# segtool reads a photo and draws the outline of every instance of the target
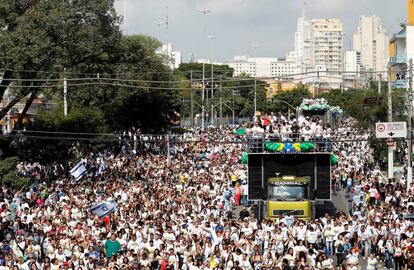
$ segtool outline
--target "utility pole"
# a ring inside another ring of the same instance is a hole
[[[219,104],[220,104],[219,106],[220,114],[219,118],[220,116],[220,126],[224,125],[223,124],[223,108],[222,104],[223,106],[222,95],[222,76],[220,76],[220,99]]]
[[[377,75],[379,76],[378,85],[378,94],[381,95],[381,90],[382,78],[382,74]]]
[[[202,112],[202,129],[204,129],[205,123],[205,102],[205,60],[203,59],[203,71],[202,90]],[[205,34],[205,16],[212,11],[208,9],[203,9],[205,10],[198,10],[203,16],[202,15],[203,21],[203,37]],[[207,105],[208,103],[208,95],[207,97]]]
[[[258,46],[257,45],[253,45],[254,52],[255,64],[254,84],[254,113],[253,115],[254,117],[257,111],[257,58],[256,51]]]
[[[214,87],[214,74],[213,55],[213,41],[216,37],[217,36],[209,35],[208,37],[210,40],[210,52],[211,70],[211,124],[215,123],[214,122],[214,109],[213,105]]]
[[[387,76],[388,78],[388,91],[387,95],[388,107],[388,122],[392,122],[392,98],[391,79],[391,75],[390,70],[391,72],[390,66],[388,66]],[[389,179],[393,177],[393,167],[394,163],[393,158],[393,148],[390,146],[388,146],[388,177]]]
[[[64,73],[63,89],[64,106],[64,117],[67,117],[68,112],[67,95],[67,85],[66,72],[66,68],[64,69],[65,75]]]
[[[412,123],[413,95],[412,90],[413,70],[413,66],[412,59],[409,60],[408,76],[405,76],[409,79],[408,86],[408,103],[409,101],[408,108],[408,146],[407,171],[407,191],[409,191],[412,181],[412,157],[411,159],[412,151]]]
[[[201,106],[202,112],[201,111],[202,117],[201,121],[202,127],[203,131],[204,130],[205,122],[204,124],[205,118],[205,100],[204,102],[205,96],[205,62],[203,58],[202,71],[203,69],[202,74],[202,102]]]
[[[191,109],[190,113],[191,121],[191,127],[194,127],[194,110],[193,89],[193,72],[191,69],[190,74],[190,95],[191,101],[190,105]]]

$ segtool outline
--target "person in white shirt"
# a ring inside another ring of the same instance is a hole
[[[366,270],[375,270],[377,269],[377,265],[378,261],[377,258],[376,258],[374,253],[371,253],[368,259],[367,260],[367,266]]]

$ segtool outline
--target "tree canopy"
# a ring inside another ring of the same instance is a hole
[[[145,36],[123,36],[119,28],[121,20],[114,8],[114,0],[64,1],[34,0],[0,1],[0,69],[3,73],[0,80],[0,99],[4,95],[7,88],[11,89],[9,94],[10,100],[5,108],[0,113],[0,120],[17,102],[26,101],[26,107],[23,111],[21,119],[37,95],[43,94],[56,102],[62,100],[62,81],[64,76],[68,81],[68,89],[69,108],[92,106],[102,111],[105,122],[112,129],[123,129],[133,126],[139,127],[145,131],[154,131],[166,128],[177,111],[176,91],[161,91],[161,87],[166,86],[165,82],[170,82],[169,87],[174,87],[174,78],[156,51],[161,44],[156,39]],[[143,80],[152,82],[145,84]]]

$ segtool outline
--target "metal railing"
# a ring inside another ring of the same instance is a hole
[[[287,138],[282,138],[282,136],[274,135],[268,136],[270,135],[255,134],[257,135],[249,135],[247,138],[247,149],[248,153],[258,153],[271,152],[266,149],[266,144],[270,142],[277,143],[293,143],[291,144],[298,143],[311,142],[315,145],[314,149],[307,152],[332,152],[332,140],[319,137],[307,138],[298,133],[299,136],[294,136]]]
[[[407,59],[405,55],[397,55],[395,56],[390,58],[390,64],[403,64],[407,62]]]

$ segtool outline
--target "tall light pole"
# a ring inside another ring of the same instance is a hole
[[[205,62],[203,58],[202,63],[202,109],[202,120],[201,118],[202,125],[202,129],[204,129],[205,123],[204,124],[205,118]]]
[[[255,65],[254,82],[254,114],[252,115],[255,115],[257,110],[257,57],[256,53],[258,45],[253,45],[254,53]]]
[[[407,191],[409,191],[412,183],[412,176],[413,178],[412,171],[412,125],[413,103],[413,87],[412,83],[413,77],[413,63],[412,59],[409,59],[408,70],[408,75],[407,73],[406,77],[408,80],[407,88],[408,106],[408,141],[407,162]]]
[[[203,15],[203,29],[204,27],[203,32],[204,30],[203,34],[205,34],[205,18],[204,20],[205,15],[209,14],[210,12],[211,14],[211,10],[209,9],[202,9],[204,10],[199,10],[197,11]]]
[[[64,106],[64,117],[67,117],[68,111],[67,93],[67,86],[66,71],[66,67],[64,70],[63,86],[63,90]]]
[[[209,35],[208,37],[210,40],[210,53],[211,71],[211,124],[213,124],[214,120],[214,109],[213,105],[214,87],[214,74],[213,55],[213,42],[216,37],[217,36]]]
[[[126,36],[127,32],[127,28],[126,15],[127,6],[126,5],[126,0],[123,0],[123,15],[124,29],[124,33]]]
[[[204,103],[205,97],[205,62],[203,58],[202,67],[203,71],[202,72],[202,110],[202,129],[204,129],[205,121],[205,101]],[[205,15],[206,15],[212,11],[208,9],[203,9],[205,10],[198,10],[203,16],[203,37],[205,33]]]
[[[157,21],[153,21],[155,22],[153,23],[157,25],[157,38],[160,42],[160,27],[165,23],[163,22]]]
[[[393,119],[392,114],[393,116],[392,100],[392,96],[391,77],[391,67],[389,64],[387,67],[387,102],[388,106],[387,117],[387,121],[391,123]],[[390,146],[388,146],[388,177],[390,180],[393,176],[393,170],[394,160],[393,148]]]

